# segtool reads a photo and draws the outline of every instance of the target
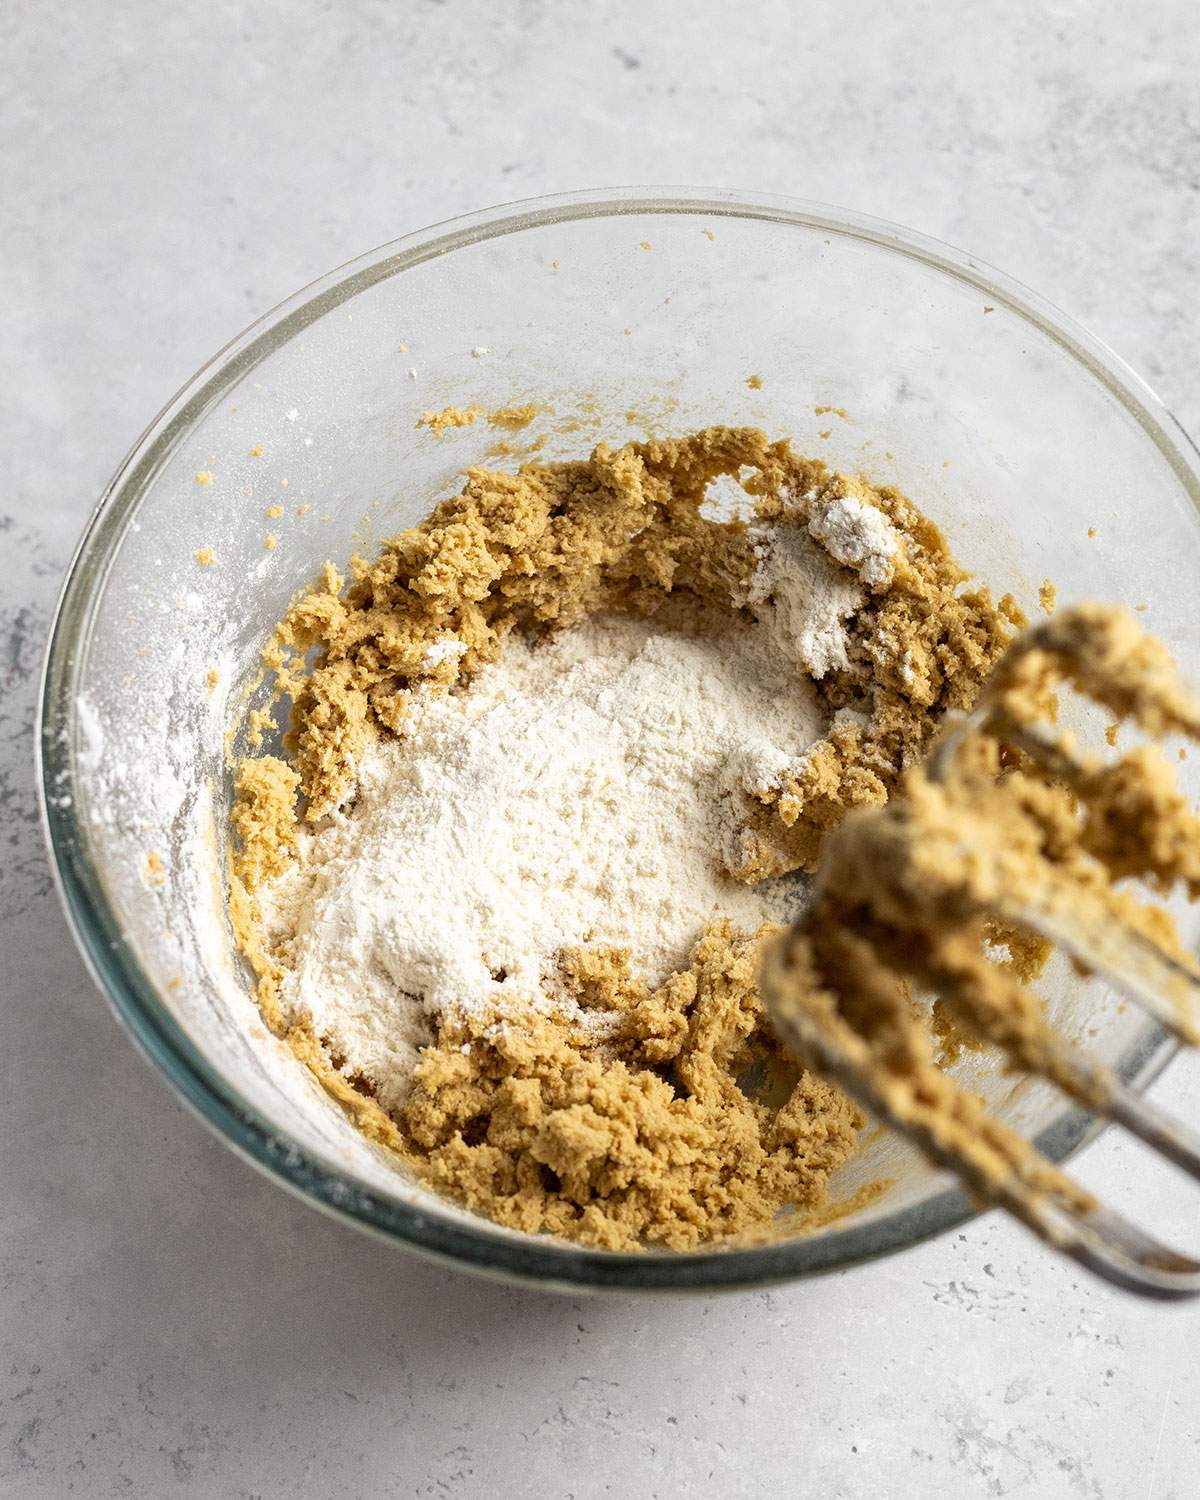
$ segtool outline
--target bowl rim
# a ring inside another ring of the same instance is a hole
[[[324,314],[372,285],[433,258],[500,236],[583,219],[635,215],[700,215],[787,224],[871,243],[975,288],[1038,328],[1098,380],[1137,422],[1170,466],[1188,499],[1200,511],[1200,453],[1158,396],[1118,355],[1039,295],[972,255],[881,219],[808,200],[723,189],[646,186],[581,191],[516,201],[450,219],[396,239],[352,259],[288,297],[228,342],[185,383],[135,441],[95,506],[69,564],[49,631],[38,701],[36,733],[40,812],[57,888],[73,937],[95,982],[143,1055],[215,1134],[266,1176],[335,1217],[440,1262],[492,1277],[563,1291],[708,1291],[764,1285],[839,1270],[899,1251],[962,1225],[979,1213],[959,1187],[950,1186],[907,1208],[826,1234],[754,1246],[667,1253],[593,1250],[545,1237],[515,1237],[484,1219],[460,1220],[373,1192],[280,1134],[210,1063],[168,1011],[123,935],[121,922],[89,861],[71,799],[48,795],[48,787],[73,787],[76,772],[74,672],[107,568],[120,542],[125,520],[183,436],[254,366]],[[1133,1087],[1147,1087],[1177,1049],[1161,1028],[1149,1021],[1120,1063],[1121,1076]],[[1072,1105],[1035,1138],[1037,1146],[1058,1163],[1104,1128]]]

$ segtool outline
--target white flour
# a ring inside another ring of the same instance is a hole
[[[900,544],[899,537],[888,518],[878,508],[850,495],[825,500],[816,506],[808,522],[807,531],[834,559],[856,572],[863,583],[874,588],[889,586],[894,576],[894,560]]]
[[[817,679],[848,665],[845,620],[862,606],[866,591],[855,574],[840,566],[800,528],[763,529],[757,542],[758,564],[742,602],[764,614],[778,639],[781,652]]]
[[[532,650],[518,639],[459,696],[431,698],[418,707],[404,735],[378,743],[362,758],[356,799],[302,839],[299,863],[263,894],[268,931],[286,944],[282,1003],[294,1016],[307,1015],[349,1067],[370,1077],[385,1108],[402,1101],[418,1047],[431,1039],[431,1022],[448,1006],[478,1007],[506,998],[537,1006],[553,993],[558,952],[580,944],[627,947],[633,970],[656,985],[680,967],[709,918],[726,916],[745,932],[796,913],[802,887],[787,878],[750,887],[731,879],[723,867],[752,787],[771,783],[823,733],[827,722],[807,679],[846,659],[842,620],[863,601],[863,584],[797,528],[762,533],[759,570],[747,600],[762,622],[702,640],[623,615],[600,617]]]
[[[850,495],[825,499],[814,506],[805,531],[797,527],[751,526],[759,562],[742,601],[764,617],[779,636],[781,648],[818,681],[831,671],[848,667],[845,621],[864,605],[868,587],[886,586],[892,579],[901,539],[883,512]]]

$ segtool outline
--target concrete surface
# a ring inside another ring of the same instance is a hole
[[[129,442],[179,383],[254,314],[353,253],[450,214],[543,191],[643,180],[743,186],[825,199],[892,218],[966,247],[1031,283],[1107,337],[1200,432],[1195,303],[1200,245],[1200,51],[1193,0],[1127,6],[1122,0],[717,5],[707,0],[325,3],[45,5],[12,0],[0,11],[5,397],[0,406],[0,997],[0,1492],[4,1495],[738,1495],[1086,1497],[1090,1500],[1192,1500],[1200,1487],[1200,1309],[1148,1307],[1091,1283],[992,1215],[957,1235],[874,1267],[770,1293],[691,1301],[565,1301],[484,1284],[422,1264],[322,1219],[259,1178],[204,1132],[137,1058],[84,974],[49,886],[35,814],[30,729],[43,630],[78,529]],[[1197,1248],[1197,1201],[1110,1137],[1086,1154],[1088,1180]],[[1155,1093],[1195,1121],[1196,1060],[1174,1065]]]

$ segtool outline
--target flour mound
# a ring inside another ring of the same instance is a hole
[[[747,812],[748,790],[774,779],[825,731],[827,715],[770,628],[729,621],[714,635],[694,636],[632,616],[601,615],[538,645],[511,637],[499,662],[481,671],[464,692],[420,702],[401,735],[374,743],[359,763],[356,796],[313,831],[300,831],[298,865],[261,892],[265,921],[286,954],[280,1001],[293,1020],[309,1017],[315,1031],[368,1078],[385,1109],[402,1103],[417,1053],[447,1010],[485,1010],[514,1001],[536,1010],[554,1003],[558,954],[581,945],[627,948],[632,969],[654,986],[684,966],[704,925],[721,915],[746,932],[796,915],[802,888],[794,879],[747,886],[726,873],[723,851]]]

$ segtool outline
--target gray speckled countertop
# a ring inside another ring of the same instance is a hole
[[[1011,0],[1007,3],[771,0],[734,9],[704,0],[347,1],[49,6],[11,0],[0,15],[6,399],[0,405],[0,1036],[0,1495],[396,1496],[784,1494],[1193,1500],[1200,1472],[1200,1309],[1147,1306],[1095,1285],[993,1214],[950,1237],[868,1268],[781,1290],[701,1300],[563,1300],[474,1281],[408,1258],[318,1216],[257,1176],[205,1133],[139,1060],[84,973],[49,885],[31,782],[34,680],[59,579],[87,512],[128,445],[169,394],[250,317],[351,254],[451,214],[544,191],[639,180],[734,185],[824,199],[895,219],[973,250],[1044,292],[1109,340],[1200,431],[1196,298],[1200,261],[1200,40],[1193,0]],[[1198,1203],[1111,1134],[1082,1158],[1086,1180],[1197,1248]],[[1155,1095],[1196,1120],[1200,1059],[1173,1064]]]

